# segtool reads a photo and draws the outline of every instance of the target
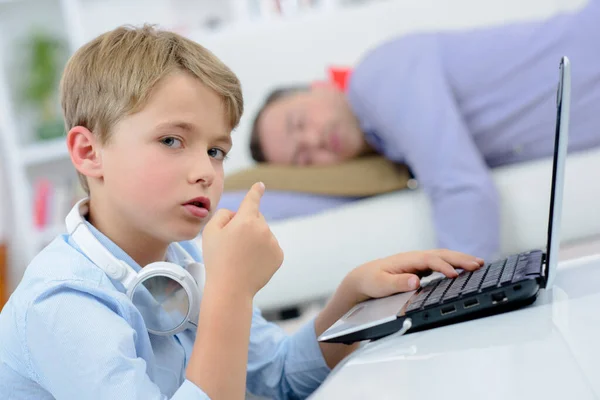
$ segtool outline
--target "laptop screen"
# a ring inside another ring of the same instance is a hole
[[[560,242],[560,232],[563,196],[565,167],[568,143],[570,105],[571,95],[571,87],[570,64],[568,57],[562,57],[559,69],[560,70],[559,81],[557,92],[557,110],[553,167],[550,204],[548,228],[548,238],[545,277],[542,287],[550,287],[556,274],[556,270],[558,261],[558,253]]]

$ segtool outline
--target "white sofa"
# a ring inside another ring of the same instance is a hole
[[[296,20],[259,26],[250,31],[229,32],[211,37],[192,37],[212,50],[236,72],[242,82],[246,104],[246,111],[239,128],[234,134],[234,150],[227,171],[231,172],[252,164],[247,148],[251,119],[267,93],[273,86],[324,78],[327,65],[354,65],[367,49],[391,36],[427,29],[456,28],[503,23],[511,21],[545,17],[562,9],[579,7],[586,1],[550,2],[543,0],[453,0],[387,0],[330,13],[310,16]],[[280,309],[329,296],[348,271],[366,261],[399,252],[436,247],[428,200],[422,191],[417,189],[384,195],[352,203],[320,214],[275,222],[271,226],[285,253],[284,264],[269,283],[256,297],[256,304],[266,310]],[[495,170],[493,174],[502,199],[501,250],[503,254],[545,247],[551,174],[551,158]],[[563,220],[562,241],[573,241],[600,234],[597,206],[600,202],[600,150],[568,156]]]

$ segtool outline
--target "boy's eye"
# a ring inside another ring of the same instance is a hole
[[[161,139],[161,143],[162,143],[168,147],[173,148],[178,148],[182,147],[182,142],[181,140],[174,137],[166,137]]]
[[[208,150],[208,155],[218,160],[224,160],[226,157],[226,153],[222,149],[216,148],[212,148]]]

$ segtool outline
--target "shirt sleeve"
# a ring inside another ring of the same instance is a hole
[[[251,394],[272,399],[289,399],[306,398],[316,390],[329,374],[330,370],[325,361],[317,340],[313,320],[307,323],[293,335],[288,335],[279,326],[264,319],[259,310],[254,309],[250,340],[247,385],[247,389]]]
[[[210,398],[198,387],[186,379],[174,394],[163,394],[147,373],[147,363],[137,353],[137,349],[144,347],[142,341],[149,341],[147,337],[139,337],[126,319],[135,315],[115,302],[81,290],[71,282],[54,285],[32,302],[26,314],[23,339],[27,350],[29,368],[31,376],[57,399],[143,399],[204,400]]]
[[[359,113],[368,116],[383,142],[383,153],[388,156],[402,154],[401,158],[393,161],[407,162],[431,202],[432,211],[438,246],[464,252],[485,258],[496,256],[499,249],[499,204],[498,195],[489,171],[463,119],[445,72],[434,35],[418,35],[391,42],[374,51],[356,70],[350,89],[353,102],[358,105]]]

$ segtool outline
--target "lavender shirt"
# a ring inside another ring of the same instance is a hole
[[[488,259],[499,255],[499,198],[488,168],[553,155],[556,109],[555,104],[560,58],[564,55],[569,56],[572,66],[572,94],[569,150],[574,151],[600,145],[600,0],[593,1],[577,13],[565,13],[546,20],[477,30],[420,34],[392,40],[370,51],[355,69],[349,83],[348,97],[369,142],[389,159],[408,164],[431,200],[439,247],[467,252]]]

